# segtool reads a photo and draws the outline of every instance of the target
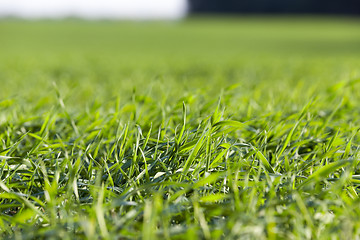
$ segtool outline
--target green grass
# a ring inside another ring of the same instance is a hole
[[[180,22],[89,22],[77,20],[55,21],[0,20],[0,203],[0,238],[5,239],[288,239],[357,239],[360,234],[359,104],[360,100],[360,19],[340,18],[258,17],[228,18],[210,18],[198,17]]]

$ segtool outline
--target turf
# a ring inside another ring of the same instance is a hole
[[[0,235],[2,239],[272,239],[357,239],[360,234],[359,106],[360,96],[360,23],[356,18],[287,17],[197,17],[178,22],[128,22],[67,20],[57,21],[27,21],[7,19],[0,21],[0,140]]]

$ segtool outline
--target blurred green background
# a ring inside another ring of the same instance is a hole
[[[181,21],[166,22],[86,21],[73,19],[63,20],[38,20],[28,21],[4,19],[0,22],[1,39],[0,70],[1,98],[23,98],[34,101],[50,94],[54,81],[67,97],[68,104],[81,105],[97,97],[103,100],[116,96],[130,96],[134,88],[145,94],[151,88],[159,89],[168,94],[167,100],[171,101],[171,96],[179,96],[179,89],[184,93],[195,92],[200,88],[217,95],[221,88],[236,83],[242,84],[245,88],[260,83],[281,87],[286,84],[287,93],[301,81],[314,85],[339,81],[359,77],[360,49],[360,19],[347,17],[332,18],[328,17],[261,16],[243,17],[197,16]],[[159,101],[165,96],[159,96]]]

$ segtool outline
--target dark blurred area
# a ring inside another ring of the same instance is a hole
[[[238,13],[253,14],[330,14],[353,15],[360,15],[360,0],[188,0],[190,13],[218,13],[223,14],[227,13],[234,14]]]

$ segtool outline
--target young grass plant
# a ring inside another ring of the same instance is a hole
[[[298,53],[295,48],[307,49],[302,44],[303,36],[296,33],[297,39],[283,33],[284,29],[293,30],[283,21],[270,20],[279,27],[272,38],[268,36],[269,22],[252,20],[223,20],[206,22],[200,19],[193,19],[170,28],[162,23],[148,23],[153,31],[139,23],[90,23],[78,21],[40,22],[5,21],[0,24],[9,34],[0,40],[9,47],[0,58],[0,82],[5,88],[1,89],[0,112],[0,238],[6,239],[204,239],[355,239],[360,233],[359,188],[360,184],[358,123],[359,81],[359,47],[354,45],[342,48],[335,53],[325,47],[350,43],[347,38],[360,39],[358,24],[349,26],[346,21],[335,26],[344,34],[339,38],[326,28],[333,20],[313,22],[323,33],[314,38],[312,28],[306,20],[295,28],[310,35],[311,51]],[[20,53],[10,39],[17,37],[15,30],[28,28],[44,38],[31,36],[26,49],[19,43]],[[50,48],[51,34],[60,39],[79,27],[72,42]],[[167,51],[173,49],[160,36],[179,45],[170,58]],[[149,44],[139,50],[139,39],[149,39]],[[291,52],[279,51],[284,40]],[[267,50],[255,44],[260,39],[267,44]],[[210,34],[213,28],[226,37]],[[51,56],[42,51],[49,48],[54,52]],[[40,51],[35,60],[32,48]],[[84,43],[83,36],[95,37]],[[329,45],[317,46],[319,39]],[[99,30],[105,38],[92,34]],[[128,47],[113,42],[112,37]],[[59,32],[52,31],[53,23]],[[95,39],[104,45],[98,46]]]

